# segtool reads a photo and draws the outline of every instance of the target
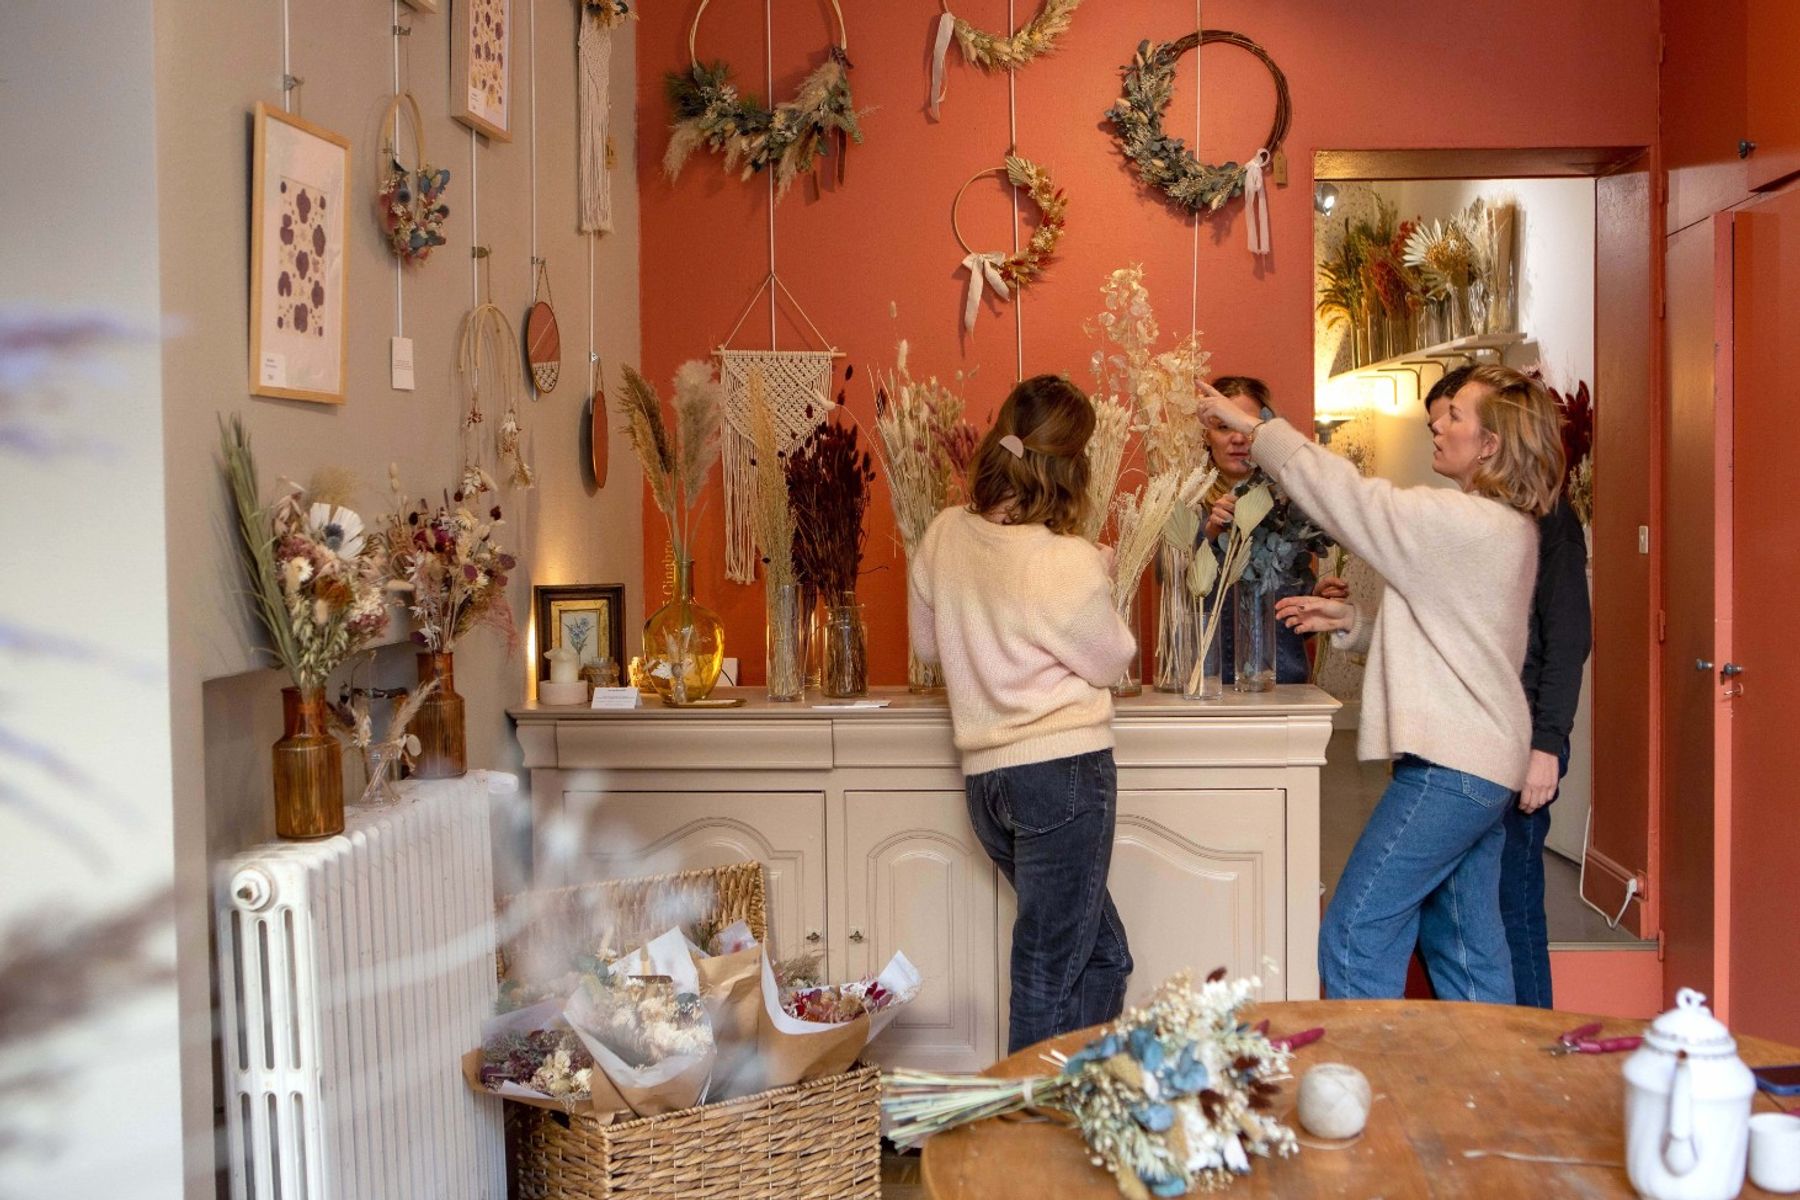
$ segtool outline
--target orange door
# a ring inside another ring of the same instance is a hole
[[[1796,849],[1800,842],[1800,792],[1788,755],[1796,735],[1796,685],[1800,683],[1800,639],[1782,597],[1800,580],[1800,496],[1794,465],[1800,414],[1800,338],[1793,327],[1800,310],[1800,184],[1794,184],[1734,214],[1732,375],[1733,465],[1731,529],[1733,602],[1732,649],[1715,681],[1727,698],[1731,762],[1729,803],[1719,828],[1729,854],[1726,895],[1731,1023],[1744,1032],[1800,1045],[1800,905],[1796,905]]]
[[[1794,95],[1794,75],[1800,67],[1800,5],[1791,0],[1749,0],[1746,11],[1746,49],[1744,80],[1746,92],[1745,137],[1756,144],[1746,163],[1750,187],[1762,189],[1800,170],[1800,106]]]
[[[1663,524],[1666,634],[1662,646],[1662,813],[1659,842],[1661,898],[1658,907],[1666,943],[1664,998],[1688,986],[1722,1000],[1714,958],[1724,947],[1715,930],[1715,785],[1717,762],[1716,618],[1721,608],[1715,594],[1715,550],[1729,541],[1716,536],[1717,522],[1731,515],[1718,496],[1728,477],[1717,461],[1730,440],[1717,434],[1720,405],[1730,399],[1719,391],[1715,359],[1720,282],[1729,303],[1729,215],[1696,224],[1668,238],[1666,256],[1665,478]],[[1726,238],[1723,255],[1715,238]]]

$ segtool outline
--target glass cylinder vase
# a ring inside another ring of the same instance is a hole
[[[677,705],[707,698],[717,683],[725,658],[723,624],[717,614],[693,600],[692,559],[677,563],[675,597],[647,619],[643,632],[644,663],[653,687],[662,698]]]
[[[1140,622],[1136,593],[1128,599],[1120,616],[1131,633],[1134,649],[1118,682],[1111,686],[1114,697],[1129,697],[1142,694],[1142,661],[1140,630]]]
[[[862,606],[851,597],[827,607],[824,625],[824,641],[821,691],[829,698],[850,698],[866,694],[868,687],[866,630],[864,623]]]
[[[418,680],[421,687],[435,680],[438,686],[419,706],[407,730],[420,740],[421,749],[411,773],[413,777],[431,779],[460,777],[467,772],[467,762],[464,699],[455,691],[453,654],[449,652],[426,652],[416,655]]]
[[[801,589],[796,583],[767,586],[765,635],[767,696],[770,701],[792,702],[804,699],[806,685],[807,635],[808,622]]]
[[[1272,690],[1275,684],[1277,655],[1275,605],[1278,589],[1239,583],[1233,590],[1233,653],[1234,689],[1239,692],[1262,692]]]
[[[282,689],[284,734],[273,746],[273,773],[277,835],[288,839],[315,839],[336,835],[344,830],[341,747],[329,732],[326,720],[326,702],[323,688],[287,688]]]
[[[1197,673],[1190,664],[1188,675],[1183,679],[1182,694],[1186,700],[1217,700],[1223,696],[1222,674],[1223,646],[1222,631],[1214,630],[1211,639],[1206,638],[1207,626],[1214,619],[1223,620],[1223,611],[1215,619],[1212,604],[1204,600],[1194,605],[1192,616],[1195,644],[1205,646],[1203,665]]]
[[[945,688],[941,664],[924,662],[909,645],[908,662],[908,688],[911,693],[922,695],[938,692]]]
[[[1195,611],[1196,601],[1187,585],[1187,576],[1193,560],[1194,548],[1174,545],[1165,540],[1158,548],[1157,573],[1160,581],[1153,681],[1155,691],[1179,694],[1185,690],[1197,653]]]

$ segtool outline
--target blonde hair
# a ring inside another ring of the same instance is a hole
[[[1469,490],[1539,518],[1554,508],[1566,469],[1561,436],[1561,414],[1542,383],[1516,370],[1498,365],[1484,365],[1473,368],[1458,394],[1479,383],[1483,388],[1475,409],[1481,428],[1497,437],[1499,448],[1479,464]]]
[[[1085,449],[1095,425],[1094,409],[1085,395],[1062,376],[1039,375],[1020,382],[1004,402],[995,421],[977,447],[969,469],[970,511],[983,514],[1010,506],[1007,524],[1043,524],[1057,534],[1077,533],[1086,514],[1089,467]],[[1016,455],[1001,442],[1008,436],[1017,437],[1023,453]]]

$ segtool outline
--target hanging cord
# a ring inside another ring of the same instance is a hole
[[[391,0],[392,62],[392,77],[393,89],[397,98],[407,90],[402,86],[401,51],[402,27],[400,23],[399,0]],[[395,278],[395,337],[404,337],[404,260],[396,255],[394,264]],[[392,147],[395,159],[399,159],[399,124],[396,113],[390,112],[390,118],[393,122]],[[415,124],[415,154],[421,168],[424,164],[423,136]]]
[[[1196,210],[1192,217],[1191,277],[1190,336],[1198,335],[1198,311],[1201,220],[1200,212]],[[1202,97],[1202,56],[1197,49],[1194,56],[1195,66],[1195,82],[1194,87],[1195,105],[1193,149],[1197,156],[1200,152]],[[1203,0],[1194,0],[1195,29],[1202,32],[1205,27],[1203,21]]]
[[[1023,380],[1023,289],[1017,289],[1013,299],[1013,308],[1015,319],[1015,380]],[[1017,71],[1008,71],[1009,134],[1011,155],[1018,153],[1018,109],[1016,89]],[[1021,215],[1019,187],[1013,184],[1010,189],[1012,209],[1012,252],[1016,257],[1020,249],[1019,226]],[[1017,29],[1014,5],[1016,0],[1008,0],[1008,30]]]
[[[294,93],[303,82],[292,74],[291,49],[291,28],[289,0],[282,0],[282,26],[281,35],[283,107],[285,112],[293,113]]]
[[[528,93],[530,105],[530,116],[528,126],[530,177],[530,244],[531,270],[539,265],[538,166],[536,67],[536,0],[529,0],[527,7],[529,17],[528,54]]]

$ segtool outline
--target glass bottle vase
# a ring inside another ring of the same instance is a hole
[[[716,613],[693,600],[692,559],[677,563],[675,597],[646,620],[643,632],[644,663],[654,690],[665,700],[678,705],[707,698],[716,685],[724,663],[724,625]]]
[[[1233,588],[1233,653],[1234,689],[1239,692],[1262,692],[1272,690],[1275,684],[1277,655],[1275,606],[1277,588],[1259,587],[1241,582]]]
[[[1183,697],[1190,700],[1219,700],[1223,694],[1222,676],[1223,644],[1222,630],[1213,630],[1210,640],[1206,637],[1209,623],[1216,620],[1222,622],[1224,614],[1222,610],[1216,613],[1213,598],[1209,596],[1194,603],[1191,618],[1195,646],[1205,645],[1203,667],[1197,673],[1191,661],[1181,689]],[[1196,659],[1201,658],[1197,650]]]
[[[772,701],[793,702],[804,699],[806,682],[808,615],[804,607],[802,589],[796,584],[781,584],[766,587],[766,618],[765,633],[767,698]]]
[[[317,839],[340,834],[344,828],[344,815],[341,748],[326,724],[326,702],[323,688],[282,688],[284,736],[273,745],[273,775],[277,835],[288,839]]]
[[[1153,676],[1155,690],[1168,693],[1184,692],[1197,655],[1195,608],[1197,602],[1187,586],[1187,576],[1193,560],[1194,549],[1170,544],[1166,539],[1158,548],[1159,601]]]
[[[453,656],[451,652],[424,652],[416,655],[418,680],[422,686],[436,679],[438,687],[421,703],[407,729],[420,740],[421,748],[411,773],[414,777],[429,779],[461,777],[467,770],[465,700],[455,691]]]
[[[1138,612],[1137,596],[1135,592],[1126,602],[1125,609],[1119,614],[1133,637],[1134,649],[1118,682],[1112,685],[1111,690],[1115,697],[1132,697],[1142,693],[1142,657],[1140,645],[1140,620]]]
[[[849,596],[826,609],[821,690],[826,697],[849,698],[864,695],[868,689],[867,642],[862,605]]]

